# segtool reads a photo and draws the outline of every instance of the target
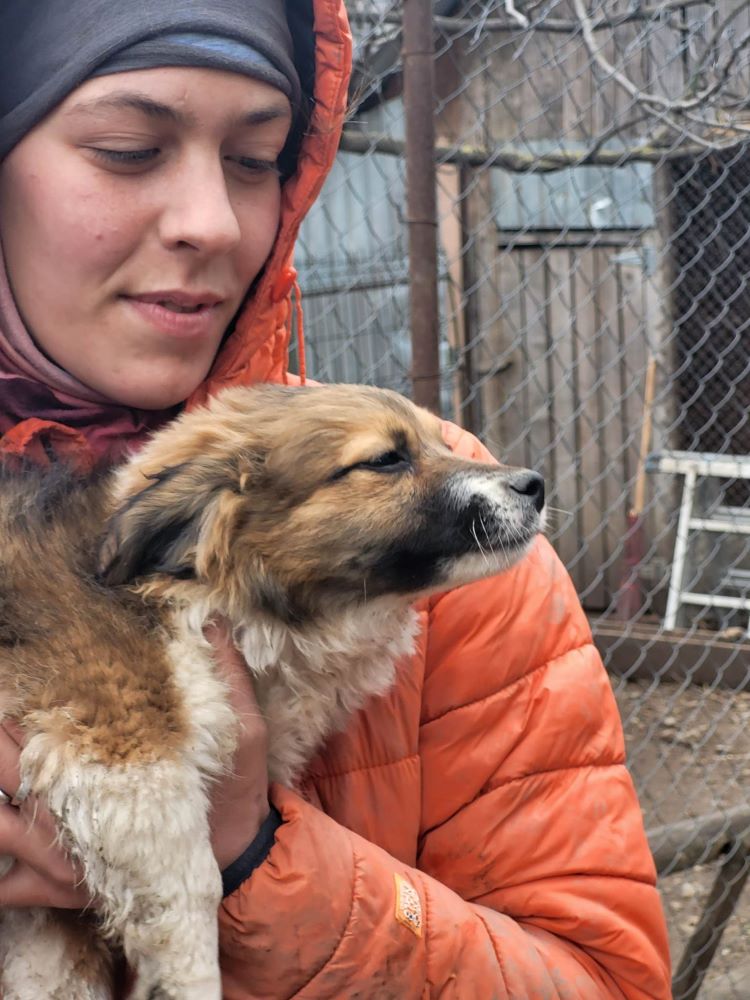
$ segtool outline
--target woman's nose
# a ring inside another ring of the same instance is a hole
[[[217,159],[216,163],[204,164],[197,170],[195,164],[188,166],[172,179],[165,193],[165,205],[161,216],[160,233],[163,244],[171,248],[186,246],[208,255],[228,253],[237,245],[241,236],[240,224],[232,203],[221,161]]]

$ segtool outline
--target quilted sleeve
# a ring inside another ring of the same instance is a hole
[[[417,869],[408,867],[287,790],[275,786],[272,799],[284,818],[266,862],[223,904],[220,920],[226,1000],[253,998],[350,998],[546,1000],[667,1000],[671,996],[666,932],[637,800],[623,761],[622,735],[609,684],[567,577],[544,541],[516,571],[442,596],[432,606],[420,751],[423,771],[422,837]]]
[[[513,572],[449,593],[433,603],[421,736],[423,770],[422,835],[419,868],[472,904],[484,926],[510,997],[625,997],[629,1000],[671,997],[666,931],[637,798],[624,762],[624,745],[619,717],[605,672],[569,578],[546,541],[540,540],[530,556]]]

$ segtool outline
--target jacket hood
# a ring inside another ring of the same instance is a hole
[[[293,266],[294,247],[301,222],[318,195],[335,158],[348,104],[348,87],[352,58],[351,36],[343,0],[292,0],[288,7],[302,83],[312,87],[310,122],[301,141],[295,172],[283,186],[279,228],[274,246],[261,277],[244,305],[232,333],[223,345],[207,378],[188,400],[188,406],[196,406],[220,389],[230,385],[286,381],[292,308],[292,296],[296,283],[296,272]],[[314,49],[304,52],[311,35],[314,39]]]
[[[260,277],[256,280],[205,381],[193,393],[185,405],[192,407],[229,385],[287,381],[292,294],[297,282],[293,262],[294,245],[302,220],[316,198],[334,161],[347,109],[352,46],[344,0],[287,0],[286,11],[294,45],[295,66],[310,107],[303,135],[292,136],[281,158],[282,170],[291,161],[293,171],[283,184],[279,225],[275,243]],[[98,403],[91,413],[79,406],[72,422],[62,410],[58,416],[48,398],[36,408],[33,387],[26,381],[18,389],[23,406],[12,406],[0,422],[0,454],[22,455],[43,462],[51,450],[85,468],[101,460],[112,461],[127,447],[141,439],[169,415],[164,411],[152,413]],[[41,395],[50,395],[40,381]]]

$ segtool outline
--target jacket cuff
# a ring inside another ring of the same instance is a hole
[[[293,997],[317,972],[328,964],[351,919],[356,872],[351,833],[297,793],[272,782],[268,799],[279,809],[283,819],[273,847],[264,864],[218,907],[223,994],[228,1000],[251,997]],[[333,991],[314,995],[343,997],[350,993]]]
[[[269,814],[262,824],[253,840],[243,853],[221,873],[222,881],[223,899],[232,894],[253,872],[266,858],[274,843],[276,831],[283,821],[281,815],[276,807],[271,803]]]

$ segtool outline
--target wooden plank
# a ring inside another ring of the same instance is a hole
[[[631,111],[632,100],[614,80],[602,80],[590,59],[590,68],[593,106],[592,111],[592,135],[598,135],[615,124],[624,122],[632,116]],[[630,72],[627,54],[628,45],[639,30],[637,23],[629,23],[611,32],[602,32],[597,34],[597,43],[602,46],[602,54],[611,65],[623,68],[626,73]],[[623,12],[621,1],[612,4],[610,14],[614,17]]]
[[[497,257],[498,279],[502,304],[501,321],[514,341],[512,364],[503,376],[503,386],[510,405],[504,420],[504,436],[498,457],[507,463],[527,467],[535,467],[539,460],[532,443],[529,381],[531,376],[530,363],[526,341],[526,314],[525,287],[526,279],[523,253],[504,251],[501,247]]]
[[[631,393],[631,383],[628,377],[628,354],[625,327],[625,285],[621,263],[618,259],[619,254],[611,254],[610,259],[610,266],[613,270],[613,278],[616,288],[616,306],[613,321],[619,361],[617,368],[619,403],[617,414],[620,425],[620,434],[623,445],[620,462],[623,486],[630,497],[633,484],[638,453],[634,454],[632,425],[628,417],[628,406]]]
[[[739,838],[729,843],[727,852],[723,858],[700,919],[685,947],[672,983],[673,993],[676,1000],[697,1000],[702,984],[721,941],[723,933],[734,912],[750,872],[750,855],[748,842]]]
[[[594,93],[597,88],[591,68],[591,59],[579,34],[566,39],[562,45],[558,42],[555,57],[555,61],[563,80],[563,114],[561,138],[565,141],[575,140],[586,141],[595,132]],[[571,0],[564,0],[557,8],[563,16],[574,16]]]
[[[681,426],[680,407],[674,375],[677,360],[675,356],[676,344],[674,306],[675,271],[674,222],[673,211],[674,187],[670,167],[664,166],[654,170],[653,188],[656,228],[643,235],[642,246],[650,265],[642,283],[642,308],[648,341],[643,345],[641,336],[635,332],[633,348],[638,340],[656,359],[656,392],[654,402],[651,449],[659,450],[677,447],[679,430]],[[655,573],[651,584],[656,602],[651,611],[664,611],[666,578],[674,547],[674,532],[680,500],[679,485],[673,476],[649,476],[647,495],[647,533],[649,558],[654,560]]]
[[[476,328],[471,330],[472,346],[472,370],[481,399],[482,416],[481,433],[491,451],[499,453],[507,436],[506,423],[509,407],[504,379],[502,373],[512,361],[512,346],[513,332],[505,329],[499,283],[497,252],[497,232],[492,204],[492,192],[490,171],[477,172],[470,191],[466,196],[466,219],[471,237],[475,288],[470,292],[475,298]]]
[[[638,85],[642,87],[644,76],[648,76],[649,56],[643,52],[645,32],[643,22],[631,22],[620,26],[613,32],[616,66],[621,67],[624,73]],[[634,118],[633,99],[620,87],[613,82],[601,87],[606,95],[611,89],[616,92],[612,99],[613,111],[612,120],[616,120],[622,125]],[[619,129],[617,134],[626,139],[640,135],[638,124],[634,124],[628,129]],[[613,16],[624,12],[629,8],[630,0],[619,0],[613,11]],[[604,117],[601,124],[604,128],[609,124]]]
[[[438,233],[438,245],[446,264],[445,286],[443,309],[446,325],[446,335],[456,367],[451,384],[451,412],[446,416],[460,426],[467,426],[464,403],[467,387],[464,375],[466,356],[466,336],[461,289],[462,279],[462,234],[460,204],[460,171],[455,166],[445,165],[437,169]]]
[[[686,870],[697,865],[708,864],[718,859],[732,841],[746,841],[750,848],[750,805],[741,805],[736,807],[651,828],[646,832],[658,874],[663,876]]]
[[[683,98],[688,82],[688,78],[690,58],[685,49],[687,42],[682,33],[674,30],[666,19],[657,18],[649,23],[641,49],[643,56],[640,62],[640,73],[636,61],[633,76],[635,84],[648,92],[664,95],[672,99]],[[657,124],[654,120],[651,127]]]
[[[596,248],[592,251],[594,260],[595,294],[595,359],[599,378],[596,411],[600,474],[599,499],[601,514],[601,538],[604,556],[601,568],[607,604],[612,602],[621,577],[620,559],[626,524],[625,516],[628,501],[624,485],[623,466],[625,447],[620,416],[622,404],[620,372],[622,362],[618,342],[617,320],[619,287],[616,278],[616,264],[611,264],[612,252]]]
[[[551,243],[560,244],[560,229],[553,229],[535,228],[504,235],[500,234],[500,245],[514,249],[522,247],[529,247],[542,248]],[[633,238],[632,230],[610,229],[597,232],[597,245],[602,248],[607,247],[620,250]],[[585,230],[570,230],[565,235],[565,246],[589,248],[591,242],[592,234],[590,228]]]
[[[490,65],[490,72],[483,74],[486,86],[483,96],[485,108],[489,108],[488,125],[491,142],[529,140],[559,136],[564,126],[563,105],[564,101],[559,69],[559,40],[544,32],[536,32],[525,41],[519,56],[519,38],[511,34],[499,35],[489,33],[481,51]],[[474,51],[473,69],[476,73],[481,64]]]
[[[550,449],[548,405],[550,387],[548,381],[545,357],[547,349],[547,316],[545,302],[544,252],[539,249],[520,253],[522,269],[520,273],[523,282],[521,304],[523,323],[523,350],[526,368],[526,399],[527,421],[525,437],[525,452],[531,459],[529,464],[550,477],[548,462]]]
[[[572,379],[576,386],[578,401],[576,409],[579,473],[579,522],[582,568],[579,592],[586,608],[604,608],[608,604],[602,570],[605,559],[602,531],[602,516],[600,485],[600,456],[598,442],[597,399],[598,385],[595,301],[597,290],[595,279],[593,253],[584,251],[577,256],[576,265],[571,274],[571,284],[574,290],[573,327],[574,349]]]
[[[618,409],[621,439],[620,469],[623,511],[627,512],[632,505],[639,458],[641,429],[644,416],[644,396],[646,371],[648,363],[647,339],[650,335],[644,301],[644,264],[643,247],[641,243],[620,249],[609,258],[615,270],[615,279],[618,290],[616,333],[619,357],[618,367],[620,400]],[[642,534],[646,547],[643,557],[647,562],[652,533],[645,527]],[[618,579],[611,581],[617,587],[622,579],[622,565],[620,561]],[[624,533],[627,522],[617,520]]]
[[[546,366],[549,404],[549,506],[554,508],[550,515],[549,535],[564,564],[570,568],[577,585],[583,582],[581,571],[583,557],[576,513],[581,503],[577,458],[580,444],[576,430],[577,399],[571,374],[575,363],[571,320],[573,305],[571,299],[570,274],[575,265],[575,254],[566,248],[548,250],[545,269],[545,287],[547,342]]]
[[[715,638],[717,633],[705,630],[695,629],[666,632],[659,626],[647,624],[630,625],[625,633],[622,624],[594,621],[592,625],[595,643],[610,674],[634,680],[640,679],[651,680],[657,677],[663,682],[689,683],[699,685],[708,685],[737,692],[750,690],[750,675],[747,669],[750,645],[747,641],[729,642]]]

